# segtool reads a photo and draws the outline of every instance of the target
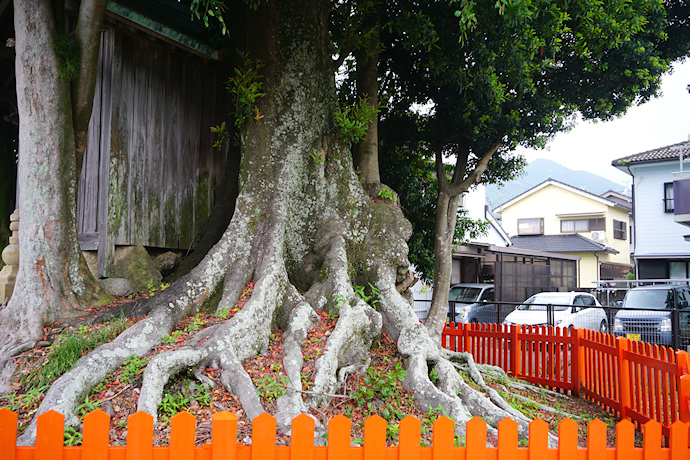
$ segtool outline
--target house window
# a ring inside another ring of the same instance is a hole
[[[561,221],[561,233],[585,232],[592,231],[605,231],[605,218],[594,218],[592,219],[586,219],[564,220]]]
[[[614,218],[613,223],[614,239],[626,240],[627,238],[627,225],[625,222],[616,220]]]
[[[673,183],[671,182],[667,183],[664,183],[664,212],[669,213],[674,212],[674,204]]]
[[[532,218],[530,219],[518,219],[518,235],[543,235],[544,231],[544,218]]]

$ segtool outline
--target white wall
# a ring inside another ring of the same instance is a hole
[[[683,235],[690,233],[688,227],[675,222],[673,213],[664,213],[664,182],[673,182],[673,177],[671,173],[680,170],[678,161],[671,162],[629,166],[634,176],[635,224],[636,231],[634,252],[636,256],[665,255],[690,255],[690,243],[684,240]]]

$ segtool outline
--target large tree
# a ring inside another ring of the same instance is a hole
[[[0,368],[4,366],[7,357],[34,344],[43,334],[43,326],[52,322],[81,315],[85,308],[103,303],[110,298],[102,291],[87,267],[79,246],[76,223],[76,189],[86,143],[86,134],[92,108],[101,30],[107,0],[82,1],[75,31],[70,35],[66,30],[64,3],[47,0],[33,1],[20,1],[14,4],[17,100],[20,118],[18,171],[20,222],[20,264],[14,293],[8,305],[0,311],[0,324],[3,336]]]
[[[242,361],[266,349],[273,331],[283,334],[288,391],[278,402],[279,427],[285,431],[293,416],[325,403],[342,385],[346,374],[366,368],[369,347],[383,330],[396,341],[399,352],[407,358],[405,383],[422,409],[442,407],[456,422],[465,422],[475,413],[494,426],[507,415],[518,421],[521,436],[526,436],[528,418],[511,408],[475,374],[486,395],[471,388],[457,372],[452,359],[472,363],[471,357],[442,350],[432,334],[416,319],[410,300],[401,293],[408,270],[407,244],[411,229],[393,196],[366,193],[356,173],[350,148],[335,120],[338,107],[329,33],[329,3],[322,0],[272,0],[251,3],[246,12],[246,63],[253,77],[246,88],[261,98],[244,97],[246,118],[239,136],[242,153],[239,177],[239,190],[232,219],[222,237],[197,266],[158,296],[134,305],[131,312],[145,317],[113,340],[83,357],[47,391],[37,414],[52,408],[65,414],[68,425],[77,423],[75,408],[106,375],[133,355],[146,356],[180,320],[212,302],[219,310],[233,309],[245,285],[254,280],[253,294],[240,311],[225,322],[198,332],[192,345],[153,356],[145,371],[137,407],[155,415],[166,382],[184,369],[192,369],[201,380],[203,367],[214,362],[221,370],[223,383],[237,394],[247,414],[252,418],[264,410]],[[320,310],[339,311],[339,319],[318,361],[310,398],[301,398],[302,342]],[[35,21],[49,16],[44,10],[33,11],[31,2],[17,3],[17,24],[49,50],[54,38],[41,32],[51,26]],[[36,87],[36,98],[19,100],[25,111],[42,112],[45,122],[72,120],[69,107],[49,113],[41,104],[53,88]],[[378,294],[376,308],[366,303],[352,286],[373,286]],[[24,54],[23,48],[35,45],[26,38],[22,48],[17,50],[28,64],[42,61],[42,56]],[[46,150],[61,161],[72,151],[52,148]],[[30,234],[23,226],[21,238],[43,240],[45,232]],[[48,191],[37,186],[30,190],[40,201]],[[42,73],[57,72],[59,61],[48,63]],[[36,431],[32,424],[22,438],[30,442]],[[32,161],[40,157],[36,150],[21,151]],[[451,9],[448,24],[461,28]],[[24,325],[27,317],[15,318],[15,324]],[[74,183],[60,181],[62,187],[72,188]],[[428,375],[433,368],[437,379],[434,383]],[[65,263],[67,255],[53,259]],[[240,1],[230,7],[241,8]]]

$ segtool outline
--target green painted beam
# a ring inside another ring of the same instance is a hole
[[[118,4],[113,1],[109,1],[107,7],[107,11],[110,16],[131,24],[175,45],[193,53],[218,61],[220,59],[218,51],[193,38],[179,32],[155,20],[143,15],[124,6]]]

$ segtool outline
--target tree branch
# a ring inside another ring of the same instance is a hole
[[[78,158],[77,166],[81,167],[86,141],[86,134],[93,106],[93,101],[98,65],[101,33],[107,0],[82,0],[79,11],[79,15],[76,30],[76,40],[80,50],[80,63],[77,76],[72,83],[72,100],[73,122],[75,137],[75,147]]]
[[[500,140],[493,143],[482,155],[479,161],[473,170],[462,181],[456,182],[454,177],[453,183],[449,186],[449,192],[453,196],[458,195],[477,182],[481,176],[486,170],[493,154],[502,146],[502,142]]]

